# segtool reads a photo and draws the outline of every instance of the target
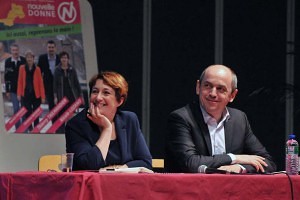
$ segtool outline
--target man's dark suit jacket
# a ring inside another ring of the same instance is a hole
[[[41,56],[40,54],[38,61],[38,65],[36,66],[39,66],[41,70],[43,76],[45,91],[46,91],[46,95],[49,96],[53,95],[53,76],[49,65],[48,54],[42,54]],[[54,66],[57,66],[60,62],[58,55],[56,55],[56,65]]]
[[[6,92],[11,93],[9,92],[16,93],[17,93],[18,76],[19,72],[19,67],[24,64],[26,63],[26,61],[25,57],[21,56],[19,61],[17,61],[17,65],[14,64],[16,63],[12,61],[12,57],[6,59],[5,62],[5,78],[4,76],[5,82]]]
[[[99,138],[100,132],[99,127],[86,117],[86,110],[83,110],[69,121],[66,126],[65,132],[66,142],[66,148],[67,152],[74,153],[74,157],[73,170],[97,170],[108,165],[103,158],[99,148],[95,144]],[[114,163],[117,164],[125,164],[129,167],[145,167],[151,169],[152,167],[152,158],[140,128],[139,122],[137,116],[133,112],[123,111],[118,111],[115,116],[114,120],[116,132],[121,154],[120,157],[121,163]]]
[[[265,158],[268,165],[265,169],[268,173],[276,170],[276,166],[269,154],[253,133],[249,123],[245,114],[239,110],[227,107],[230,117],[225,123],[225,140],[226,150],[225,154],[212,156],[212,149],[210,136],[208,128],[204,121],[203,116],[198,101],[187,105],[171,113],[168,120],[169,136],[168,134],[166,149],[166,170],[172,172],[197,172],[200,165],[205,165],[211,168],[217,168],[224,165],[230,165],[232,161],[228,153],[237,154],[259,155]],[[250,165],[243,165],[247,170],[247,172],[251,173],[256,171],[254,167]]]

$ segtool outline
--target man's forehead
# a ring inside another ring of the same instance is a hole
[[[231,87],[232,82],[232,78],[231,75],[220,73],[205,73],[205,75],[203,79],[202,83],[205,83],[210,84],[216,87],[224,87],[228,89],[228,91]]]
[[[227,81],[223,81],[219,79],[205,79],[204,78],[203,83],[210,84],[216,86],[228,87],[228,83],[225,82]]]

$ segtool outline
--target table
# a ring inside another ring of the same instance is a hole
[[[162,199],[179,200],[212,199],[249,200],[256,199],[273,200],[280,199],[284,200],[291,199],[291,195],[290,184],[287,176],[283,174],[273,175],[249,175],[193,174],[162,174],[158,173],[150,174],[142,173],[138,174],[122,173],[107,173],[85,172],[60,173],[56,172],[17,172],[15,173],[0,173],[0,200],[39,199],[55,199],[110,200],[126,199],[139,200],[158,200]],[[300,199],[300,176],[290,176],[293,186],[295,200]]]

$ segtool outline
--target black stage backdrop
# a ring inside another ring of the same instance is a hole
[[[232,0],[224,2],[223,64],[230,66],[236,71],[239,81],[238,85],[239,91],[238,96],[231,106],[238,108],[246,112],[250,121],[254,132],[274,158],[280,171],[284,169],[285,123],[285,104],[287,97],[284,91],[292,89],[285,84],[286,58],[286,30],[287,8],[285,0],[274,1],[270,0],[253,0],[249,1]],[[205,67],[214,63],[215,27],[215,1],[209,0],[193,0],[189,1],[175,0],[152,0],[151,37],[151,92],[150,149],[154,158],[163,158],[166,131],[166,123],[168,115],[171,111],[185,105],[194,97],[196,80]],[[136,112],[142,122],[142,79],[143,33],[143,0],[90,0],[93,10],[95,33],[99,70],[115,70],[124,75],[129,82],[129,98],[124,108]],[[300,141],[300,108],[299,103],[300,99],[299,64],[299,42],[300,12],[299,1],[296,2],[295,86],[295,119],[295,133]]]

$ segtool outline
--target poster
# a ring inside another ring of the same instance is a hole
[[[10,133],[18,133],[47,134],[64,133],[64,124],[73,116],[84,108],[87,101],[87,85],[81,24],[79,3],[78,0],[0,0],[1,7],[0,18],[0,65],[1,85],[4,110],[5,128]],[[35,68],[31,63],[30,58],[33,54],[34,64]],[[47,61],[42,62],[42,54]],[[48,50],[54,46],[54,50]],[[16,56],[16,48],[18,52],[18,56]],[[42,81],[38,81],[40,76]],[[22,56],[25,60],[21,59]]]

